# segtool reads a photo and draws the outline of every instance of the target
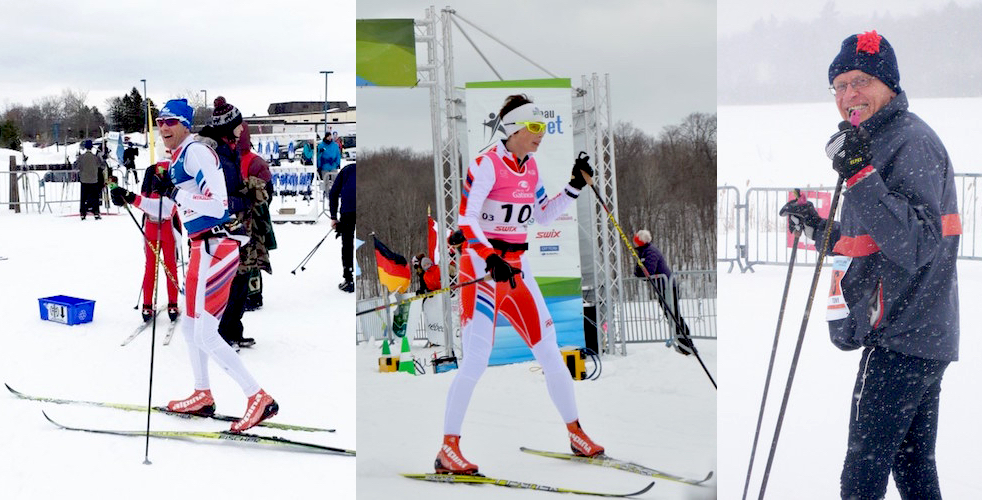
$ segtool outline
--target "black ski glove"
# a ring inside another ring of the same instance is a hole
[[[152,177],[150,186],[151,192],[157,193],[162,197],[168,197],[172,199],[176,196],[177,189],[170,178],[168,171],[155,171]]]
[[[595,173],[589,163],[590,158],[585,152],[581,151],[575,162],[572,170],[571,179],[569,183],[574,189],[581,190],[586,186],[587,183],[586,176],[592,177]]]
[[[522,271],[509,265],[498,253],[492,253],[486,260],[486,270],[491,276],[494,281],[499,282],[509,282],[514,289],[517,285],[514,276]]]
[[[117,206],[122,206],[125,204],[133,204],[137,195],[121,187],[115,186],[110,189],[110,197],[113,204]]]
[[[832,161],[833,168],[843,180],[848,180],[865,167],[869,165],[870,157],[870,148],[871,138],[868,132],[860,126],[852,126],[848,121],[844,121],[839,124],[840,131],[832,136],[826,146],[826,153]]]
[[[802,232],[810,239],[814,240],[814,234],[820,227],[824,225],[824,220],[819,215],[811,202],[807,201],[804,196],[799,196],[797,199],[789,201],[780,209],[779,216],[788,216],[788,221],[789,231],[793,233]]]

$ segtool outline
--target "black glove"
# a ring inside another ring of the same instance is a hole
[[[173,183],[167,171],[162,172],[155,170],[151,180],[150,191],[156,193],[163,197],[168,197],[173,199],[176,195],[177,189]]]
[[[813,240],[815,231],[824,224],[824,220],[819,215],[811,202],[807,201],[804,196],[799,196],[798,198],[787,203],[780,209],[779,216],[788,216],[788,221],[789,231],[795,233],[800,232],[804,232],[806,237]]]
[[[500,255],[493,253],[486,260],[486,270],[491,276],[494,281],[499,282],[509,282],[513,289],[516,285],[514,276],[522,271],[513,267],[506,262]]]
[[[136,196],[135,194],[121,187],[115,186],[110,191],[110,197],[113,204],[117,206],[122,206],[125,204],[130,204],[134,203]]]
[[[586,153],[581,151],[575,162],[572,170],[571,179],[569,183],[574,189],[581,190],[586,186],[587,183],[586,176],[592,177],[595,173],[589,163],[590,157],[586,155]]]
[[[832,161],[834,170],[844,179],[848,180],[865,167],[869,165],[870,159],[870,148],[871,138],[868,132],[860,126],[852,126],[848,121],[844,121],[839,124],[840,131],[832,136],[826,146],[826,153]]]

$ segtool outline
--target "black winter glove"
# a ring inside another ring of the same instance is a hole
[[[802,232],[810,239],[814,240],[814,233],[819,227],[823,225],[824,221],[819,215],[813,204],[805,199],[799,192],[799,197],[786,203],[780,210],[779,215],[788,217],[788,221],[789,231],[793,233]]]
[[[486,270],[491,276],[494,281],[499,282],[509,282],[513,289],[516,285],[514,276],[522,271],[515,268],[510,265],[499,255],[495,253],[489,256],[486,260]]]
[[[585,152],[581,151],[575,162],[572,170],[571,179],[569,183],[574,189],[581,190],[586,186],[587,182],[586,177],[591,177],[595,174],[589,163],[590,158]]]
[[[121,187],[115,186],[110,191],[110,197],[113,204],[117,206],[122,206],[125,204],[130,204],[134,203],[136,196],[135,194]]]
[[[155,171],[152,177],[150,186],[151,192],[157,193],[162,197],[168,197],[172,199],[176,196],[177,189],[173,183],[167,171]]]
[[[852,126],[848,121],[844,121],[839,124],[840,131],[832,136],[826,146],[826,152],[833,164],[833,168],[841,178],[848,180],[865,167],[869,165],[870,159],[870,148],[871,138],[868,132],[860,126]]]

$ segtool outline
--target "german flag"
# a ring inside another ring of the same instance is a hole
[[[405,257],[392,251],[375,237],[373,237],[375,247],[375,251],[379,280],[391,292],[397,292],[402,293],[406,291],[410,285],[411,277],[410,269],[407,261]]]

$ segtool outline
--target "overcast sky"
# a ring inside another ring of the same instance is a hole
[[[260,0],[148,1],[103,0],[96,2],[45,0],[4,1],[0,13],[0,111],[14,104],[30,105],[35,99],[60,94],[67,88],[88,92],[88,103],[106,112],[105,99],[127,93],[134,87],[143,93],[142,79],[146,79],[147,92],[158,106],[181,93],[207,91],[209,101],[222,94],[246,116],[264,115],[271,102],[324,99],[324,76],[319,71],[334,70],[329,79],[328,98],[356,104],[354,81],[354,34],[355,0],[269,2]]]
[[[828,2],[834,4],[837,12],[847,16],[868,15],[882,15],[902,16],[915,15],[925,10],[938,8],[949,3],[965,6],[979,3],[979,0],[893,0],[886,2],[879,0],[832,0],[807,2],[780,0],[719,0],[718,5],[718,33],[723,36],[749,30],[757,20],[768,20],[772,18],[778,20],[791,19],[808,20],[817,18]]]
[[[598,1],[544,0],[516,3],[475,0],[460,0],[437,5],[437,10],[448,4],[463,18],[483,28],[556,75],[571,78],[575,87],[583,75],[610,73],[613,120],[627,121],[655,136],[667,125],[674,125],[693,112],[715,113],[715,79],[716,2],[712,0],[620,0]],[[359,145],[363,147],[398,146],[426,152],[432,149],[428,90],[363,87],[359,89]],[[551,77],[517,56],[462,21],[461,25],[506,80]],[[461,88],[467,81],[485,81],[498,79],[455,27],[452,37],[455,50],[456,85]],[[433,0],[358,0],[357,18],[422,18]],[[417,43],[418,55],[426,46]]]

